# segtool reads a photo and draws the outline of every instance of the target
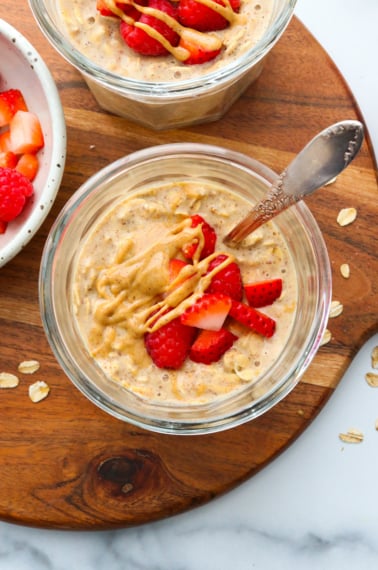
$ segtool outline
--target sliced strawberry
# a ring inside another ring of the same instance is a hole
[[[169,261],[169,279],[171,283],[176,280],[180,272],[183,268],[189,264],[185,261],[177,258],[174,258]]]
[[[209,365],[210,364],[219,360],[224,353],[232,346],[237,337],[227,329],[222,328],[218,331],[202,330],[194,342],[189,352],[189,357],[192,361]]]
[[[40,122],[37,116],[31,112],[19,110],[15,114],[10,123],[10,148],[15,154],[34,153],[38,152],[44,145],[44,139]]]
[[[178,17],[181,24],[187,27],[204,32],[220,30],[227,28],[230,24],[228,20],[209,6],[195,0],[180,0],[178,8]],[[240,0],[236,0],[230,3],[232,8],[236,12],[240,7]],[[225,3],[221,0],[213,0],[218,4],[225,6]]]
[[[191,65],[204,63],[213,59],[218,56],[222,48],[222,41],[214,35],[209,34],[207,35],[192,29],[186,28],[182,31],[179,46],[188,52],[187,58],[182,61],[182,63]]]
[[[4,221],[1,221],[0,219],[0,235],[5,233],[6,229],[7,229],[8,223]]]
[[[10,151],[0,151],[0,167],[11,168],[15,168],[17,164],[18,160],[18,156]]]
[[[31,181],[33,181],[38,171],[39,167],[39,162],[38,157],[34,154],[28,153],[24,153],[19,159],[15,168],[15,169],[23,174]]]
[[[232,302],[231,297],[219,293],[215,294],[205,294],[200,297],[189,307],[181,314],[181,322],[186,325],[207,330],[218,330],[222,327],[227,316],[231,308]]]
[[[270,337],[274,334],[276,326],[276,322],[270,317],[250,306],[241,302],[236,301],[232,301],[232,306],[229,315],[240,323],[248,327],[252,330],[266,337]]]
[[[136,8],[129,2],[125,1],[120,1],[115,3],[116,8],[117,8],[126,14],[134,19],[138,19],[140,14]],[[119,15],[112,11],[104,0],[97,0],[96,4],[96,8],[102,16],[106,17],[110,17],[119,18]],[[137,3],[145,6],[146,2],[141,2],[141,1]]]
[[[209,293],[222,293],[237,301],[241,301],[243,296],[243,286],[241,272],[239,267],[236,262],[231,262],[224,268],[219,271],[213,278],[206,292]],[[228,256],[224,254],[220,254],[209,263],[208,272],[209,272],[226,260]]]
[[[96,5],[96,10],[99,11],[102,16],[109,17],[117,17],[112,10],[109,9],[105,1],[104,0],[97,0]]]
[[[155,365],[161,368],[177,369],[181,367],[188,354],[196,334],[196,329],[182,324],[179,316],[152,333],[147,333],[144,339],[146,350],[151,357]]]
[[[257,308],[271,305],[275,300],[279,298],[282,292],[282,279],[278,278],[269,280],[261,282],[245,284],[244,288],[247,300],[250,306]]]
[[[10,89],[6,91],[0,92],[0,127],[4,126],[9,124],[12,118],[18,110],[27,111],[27,107],[23,96],[20,90],[16,89]]]
[[[201,225],[201,227],[204,239],[204,244],[200,256],[200,260],[214,253],[215,249],[216,241],[217,237],[214,229],[206,222],[202,216],[198,215],[191,215],[191,227],[196,227]],[[193,259],[198,246],[198,242],[197,240],[184,246],[183,251],[184,256],[189,259]]]
[[[126,44],[139,54],[153,56],[158,56],[168,54],[168,50],[164,47],[163,43],[151,35],[139,26],[139,24],[150,27],[161,35],[172,46],[177,46],[179,42],[179,35],[169,25],[159,18],[146,14],[137,14],[141,16],[137,21],[137,25],[131,25],[123,21],[120,23],[120,32]],[[162,12],[177,20],[177,8],[168,0],[149,0],[148,7]]]
[[[9,130],[7,130],[0,134],[0,151],[3,152],[11,152],[10,139],[10,134]]]

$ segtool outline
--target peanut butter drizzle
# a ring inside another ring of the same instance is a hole
[[[135,337],[142,337],[145,333],[154,331],[177,317],[199,297],[205,292],[215,274],[234,261],[233,256],[226,254],[226,259],[207,274],[210,262],[221,253],[217,252],[201,260],[199,258],[204,245],[203,234],[200,225],[192,229],[190,219],[186,219],[169,230],[159,241],[141,252],[121,262],[102,269],[96,283],[96,289],[101,299],[95,311],[94,318],[96,324],[91,334],[92,344],[97,345],[94,350],[103,350],[106,345],[110,346],[104,338],[109,327],[119,326]],[[178,277],[173,282],[169,282],[168,269],[169,260],[177,255],[184,245],[196,239],[199,243],[193,260],[193,265],[189,264],[182,269]]]
[[[216,50],[222,48],[222,42],[218,37],[210,33],[201,32],[181,25],[178,21],[162,11],[154,8],[141,6],[132,0],[129,0],[122,3],[131,5],[140,12],[154,17],[165,23],[182,38],[186,38],[196,44],[205,46],[210,51]],[[124,13],[116,4],[115,0],[104,0],[105,5],[117,16],[127,23],[141,29],[152,38],[157,41],[170,53],[179,61],[183,62],[190,56],[190,52],[186,49],[180,46],[174,46],[161,34],[151,26],[142,22],[136,21],[132,18]],[[221,5],[213,0],[196,0],[200,3],[212,9],[224,17],[231,25],[238,20],[241,20],[241,16],[233,11],[229,0],[224,0],[225,5]]]

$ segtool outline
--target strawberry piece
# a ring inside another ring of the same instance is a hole
[[[219,293],[215,294],[208,294],[206,293],[200,297],[189,307],[181,314],[181,322],[186,325],[207,330],[219,330],[223,325],[232,305],[232,299],[225,295]]]
[[[0,134],[0,151],[3,152],[13,152],[11,151],[10,140],[10,134],[9,130],[7,130]]]
[[[218,56],[222,48],[222,43],[220,39],[214,35],[208,35],[202,34],[193,29],[185,28],[182,32],[178,47],[185,49],[188,53],[188,57],[181,62],[189,65],[202,64],[215,58]]]
[[[6,91],[0,92],[0,127],[3,126],[8,125],[15,114],[19,110],[27,111],[27,107],[23,96],[20,90],[16,89],[10,89]]]
[[[106,3],[102,0],[97,0],[96,5],[96,10],[100,12],[101,15],[107,17],[117,17],[117,15],[112,12],[108,7]],[[116,2],[116,7],[121,7],[117,4]]]
[[[171,283],[176,280],[180,272],[188,263],[186,261],[176,258],[174,258],[169,261],[169,279]]]
[[[132,4],[125,1],[115,2],[116,7],[124,13],[136,20],[138,19],[140,14],[136,8]],[[106,17],[110,17],[119,18],[119,15],[115,13],[111,10],[103,0],[97,0],[96,5],[97,10],[102,16]],[[145,3],[139,2],[137,3],[140,4],[145,5]]]
[[[17,171],[22,173],[27,178],[31,181],[33,181],[38,171],[39,167],[39,162],[38,157],[34,154],[28,153],[24,153],[19,159],[15,168]]]
[[[180,318],[178,317],[153,332],[146,334],[144,339],[146,350],[151,357],[155,365],[160,368],[164,368],[177,369],[181,367],[188,354],[196,334],[196,329],[182,324]]]
[[[38,152],[44,145],[44,139],[40,122],[37,116],[31,112],[19,110],[15,114],[10,123],[10,148],[15,154],[34,153]]]
[[[217,331],[202,330],[191,347],[189,353],[189,357],[192,361],[208,365],[219,360],[224,353],[232,346],[237,337],[227,329],[223,328]]]
[[[279,298],[282,292],[282,279],[278,278],[269,280],[261,282],[245,284],[244,288],[247,300],[250,306],[257,308],[271,305],[275,300]]]
[[[195,0],[180,0],[178,8],[178,18],[180,23],[185,26],[200,31],[204,32],[220,30],[227,28],[230,24],[226,18],[208,6]],[[235,0],[229,4],[236,13],[240,7],[240,0]],[[215,2],[223,6],[226,4],[220,0],[215,0]]]
[[[213,278],[206,292],[209,293],[222,293],[237,301],[241,301],[243,296],[243,286],[241,272],[239,267],[236,262],[231,262],[223,269],[218,272]],[[208,272],[209,272],[226,260],[228,256],[224,254],[220,254],[209,263]]]
[[[201,224],[201,227],[204,239],[204,244],[200,256],[200,260],[215,252],[215,246],[217,237],[214,229],[206,222],[202,216],[198,215],[191,215],[191,227],[196,227]],[[183,247],[183,253],[185,257],[189,259],[193,259],[198,246],[198,240],[190,243]]]
[[[17,164],[18,160],[18,159],[17,155],[16,155],[10,151],[0,151],[0,167],[11,168],[15,168]]]
[[[7,229],[8,223],[6,222],[4,222],[0,220],[0,235],[5,233],[6,229]]]
[[[252,330],[268,338],[274,334],[276,326],[276,322],[268,316],[254,308],[244,303],[236,301],[232,301],[232,306],[229,315],[240,323],[246,326]]]
[[[120,32],[126,44],[132,49],[138,53],[144,55],[154,56],[167,55],[168,51],[160,41],[151,36],[145,31],[139,27],[122,21],[120,25]],[[138,13],[139,18],[137,22],[149,26],[159,33],[173,46],[177,46],[179,42],[179,35],[168,25],[163,21],[151,15]],[[172,18],[177,19],[177,8],[167,0],[149,0],[148,7],[161,11],[167,14]]]

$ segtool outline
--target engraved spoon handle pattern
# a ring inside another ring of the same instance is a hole
[[[364,129],[361,122],[353,120],[346,120],[330,126],[315,136],[293,160],[272,185],[264,197],[243,220],[236,225],[223,240],[226,245],[235,245],[256,229],[289,207],[329,182],[347,167],[360,150],[364,136]]]

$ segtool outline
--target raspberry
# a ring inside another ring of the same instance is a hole
[[[152,333],[145,334],[145,346],[155,365],[160,368],[169,368],[176,369],[180,368],[188,354],[191,345],[194,339],[196,332],[194,328],[185,325],[181,323],[180,318],[176,318],[171,321]]]
[[[33,191],[33,186],[29,180],[22,174],[13,169],[0,167],[0,222],[10,222],[21,213],[26,201],[26,198],[32,195]]]

